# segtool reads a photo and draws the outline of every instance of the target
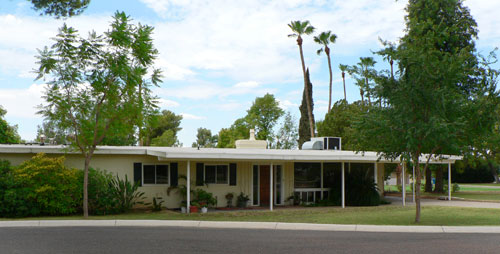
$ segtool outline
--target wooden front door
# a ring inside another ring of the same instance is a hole
[[[260,206],[269,206],[270,185],[270,166],[268,165],[261,165],[260,168],[260,180],[259,178],[260,186]]]

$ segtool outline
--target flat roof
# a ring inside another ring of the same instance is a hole
[[[268,149],[246,149],[224,148],[202,148],[176,147],[157,147],[135,146],[99,146],[95,152],[98,155],[143,155],[156,156],[160,160],[171,160],[175,159],[184,160],[194,160],[198,159],[209,160],[232,160],[285,161],[302,161],[345,162],[399,162],[399,160],[391,161],[379,156],[376,152],[363,152],[331,150],[302,150]],[[42,152],[48,154],[80,154],[80,151],[71,151],[68,146],[58,145],[32,145],[17,144],[13,145],[0,145],[0,154],[34,154]],[[439,155],[441,156],[431,158],[431,163],[440,164],[454,163],[457,160],[461,160],[462,156],[446,155]],[[422,155],[421,162],[426,162],[427,157]]]

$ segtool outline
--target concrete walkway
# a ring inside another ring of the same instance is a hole
[[[149,227],[183,227],[206,228],[222,228],[245,229],[291,230],[337,231],[366,232],[395,232],[418,233],[500,233],[500,226],[389,226],[367,225],[320,224],[302,223],[253,222],[231,222],[207,221],[170,220],[35,220],[31,221],[0,221],[0,231],[2,228],[21,227],[111,227],[128,227],[132,226]]]
[[[430,199],[421,199],[421,206],[437,206],[458,207],[481,208],[495,208],[500,209],[500,202],[493,202],[495,201],[490,202],[470,201],[453,200],[453,195],[451,201],[446,200]],[[391,205],[398,206],[402,206],[402,198],[394,196],[385,196],[385,199],[391,202]],[[414,204],[411,196],[406,198],[406,206],[413,206]]]

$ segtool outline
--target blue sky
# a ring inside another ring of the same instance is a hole
[[[8,112],[6,118],[11,124],[17,124],[23,140],[32,140],[36,134],[36,126],[42,122],[42,118],[36,114],[35,106],[42,103],[44,80],[34,81],[34,74],[36,49],[51,45],[51,39],[64,21],[84,34],[91,30],[107,31],[111,15],[117,10],[124,11],[135,20],[155,27],[155,44],[161,54],[155,65],[162,69],[165,76],[163,84],[155,92],[161,99],[161,108],[171,110],[184,116],[178,139],[187,147],[195,140],[196,128],[205,127],[216,133],[222,128],[230,126],[237,118],[244,116],[255,98],[268,92],[274,94],[284,109],[299,117],[298,111],[303,87],[298,47],[293,39],[287,37],[290,31],[287,25],[292,20],[308,20],[320,31],[330,30],[338,36],[337,43],[332,46],[333,84],[333,102],[343,98],[341,74],[338,69],[338,63],[353,65],[359,61],[359,57],[372,56],[371,52],[380,49],[378,37],[395,42],[403,34],[405,1],[383,0],[353,0],[349,1],[299,0],[278,1],[272,0],[207,1],[189,0],[92,0],[88,9],[80,16],[65,20],[56,20],[50,17],[40,17],[26,0],[3,0],[0,7],[0,103]],[[500,1],[480,0],[469,0],[465,2],[478,23],[480,32],[477,47],[480,52],[486,53],[500,45],[499,15],[495,12],[500,9]],[[319,47],[309,36],[304,39],[305,64],[311,69],[316,119],[324,119],[328,100],[328,69],[325,55],[317,56],[316,51]],[[348,101],[359,100],[359,90],[348,76],[346,81]],[[387,68],[387,63],[376,57],[378,69]]]

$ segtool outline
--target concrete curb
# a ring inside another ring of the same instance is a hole
[[[270,222],[249,222],[205,221],[177,220],[34,220],[32,221],[0,221],[0,228],[23,227],[125,227],[181,227],[204,228],[254,229],[289,230],[339,231],[360,232],[380,232],[421,233],[500,233],[500,226],[405,226],[389,225],[385,226],[375,225],[333,224],[290,223]]]

